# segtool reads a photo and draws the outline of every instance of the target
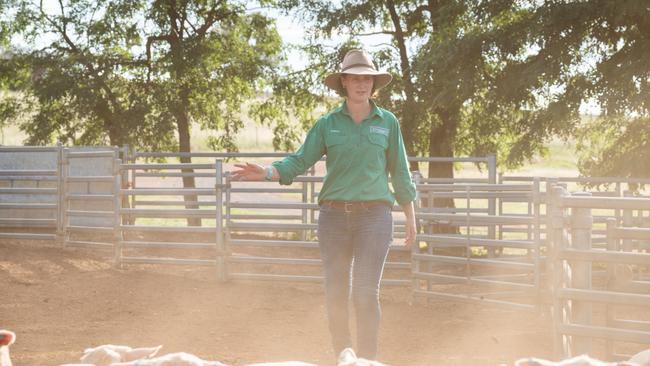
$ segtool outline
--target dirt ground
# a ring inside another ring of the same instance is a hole
[[[133,265],[120,270],[112,267],[109,259],[110,253],[79,249],[66,249],[34,243],[0,242],[0,327],[17,332],[17,343],[10,349],[15,366],[44,365],[77,362],[84,348],[108,343],[141,346],[163,345],[163,352],[185,351],[209,360],[218,360],[233,366],[265,361],[301,360],[321,365],[333,365],[335,357],[330,350],[321,285],[311,284],[235,282],[223,283],[216,281],[213,269],[205,269]],[[382,290],[383,319],[381,331],[379,361],[395,366],[453,365],[512,365],[517,358],[528,356],[551,357],[550,319],[540,315],[466,304],[443,302],[427,303],[420,301],[411,304],[408,289],[386,288]]]

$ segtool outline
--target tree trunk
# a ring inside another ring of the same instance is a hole
[[[395,31],[393,38],[399,51],[402,82],[404,83],[404,91],[406,96],[406,100],[402,112],[402,118],[401,129],[407,154],[410,156],[417,156],[415,136],[414,132],[417,121],[416,116],[415,88],[412,80],[410,62],[407,51],[405,36],[402,27],[399,14],[398,14],[393,0],[387,0],[386,3]],[[420,170],[417,162],[410,162],[410,171]]]
[[[104,129],[108,134],[110,146],[120,146],[124,144],[124,137],[120,122],[122,118],[119,118],[119,112],[111,110],[108,102],[104,99],[100,99],[95,102],[94,110],[97,115],[102,121]]]
[[[183,87],[179,94],[179,101],[175,115],[176,117],[179,139],[179,151],[182,153],[187,153],[191,152],[191,143],[189,123],[189,114],[188,110],[189,106],[189,89]],[[189,195],[184,195],[185,204],[186,209],[198,209],[199,205],[194,202],[198,202],[198,196],[193,194]],[[194,176],[183,176],[183,187],[186,189],[196,188]],[[187,221],[189,226],[201,226],[201,218],[188,218]],[[180,157],[180,163],[191,163],[191,157]],[[193,169],[183,169],[181,173],[194,173]]]
[[[458,119],[458,114],[445,110],[436,112],[442,123],[436,127],[432,127],[429,138],[429,155],[432,157],[454,157],[453,143],[457,135]],[[453,178],[453,163],[431,163],[429,166],[428,178]]]
[[[429,138],[429,157],[454,157],[453,143],[457,135],[458,117],[458,113],[451,112],[444,110],[436,112],[442,123],[436,127],[432,127]],[[429,162],[428,178],[442,178],[453,179],[454,175],[454,168],[452,162]],[[446,208],[455,208],[454,200],[450,198],[434,198],[433,203],[433,207]],[[458,228],[443,224],[434,228],[434,232],[447,233],[458,233]]]
[[[182,36],[183,32],[179,31],[176,22],[178,16],[175,12],[170,10],[170,25],[175,31],[169,40],[172,57],[173,80],[180,88],[173,110],[179,135],[179,152],[184,153],[189,153],[191,149],[189,106],[189,98],[190,90],[185,81],[186,68],[183,56],[183,41]],[[185,209],[198,209],[198,196],[193,194],[184,195]],[[196,188],[194,176],[184,177],[182,178],[184,189],[191,189]],[[201,226],[201,218],[187,218],[188,226]],[[180,163],[191,163],[191,157],[180,157]],[[182,173],[193,173],[193,169],[182,169]]]

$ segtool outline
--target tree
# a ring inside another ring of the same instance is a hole
[[[188,152],[190,147],[190,126],[194,121],[203,128],[216,130],[222,133],[210,141],[213,147],[234,150],[233,137],[242,125],[238,116],[242,102],[256,96],[268,75],[274,75],[276,66],[280,60],[280,41],[272,19],[245,8],[246,2],[197,0],[193,1],[155,1],[150,4],[143,1],[97,1],[75,0],[58,2],[55,8],[44,7],[43,2],[27,2],[8,0],[2,5],[20,21],[3,21],[2,34],[19,34],[30,44],[50,43],[42,48],[28,47],[22,50],[14,49],[15,56],[9,72],[20,66],[26,71],[23,91],[29,91],[36,100],[30,107],[63,116],[48,123],[47,118],[35,116],[25,127],[32,143],[47,143],[54,134],[73,143],[99,143],[106,135],[111,145],[134,141],[142,148],[168,146],[174,139],[171,121],[176,127],[179,151]],[[153,123],[155,127],[136,130],[146,121]],[[18,79],[17,73],[5,73],[7,79]],[[149,130],[158,136],[145,135]],[[151,138],[143,141],[143,135]]]
[[[592,1],[579,4],[566,3],[548,4],[538,11],[538,23],[543,24],[550,21],[558,22],[566,17],[563,12],[576,13],[575,24],[562,23],[566,32],[578,34],[574,42],[579,45],[584,56],[572,58],[571,66],[577,70],[583,82],[577,85],[583,101],[594,101],[600,108],[600,116],[592,123],[584,124],[578,134],[579,147],[581,154],[579,165],[581,174],[589,176],[650,177],[650,166],[646,163],[650,157],[650,146],[647,141],[650,134],[650,40],[650,5],[647,1],[631,0],[622,2]]]
[[[50,9],[44,6],[52,3],[13,1],[5,2],[6,11],[15,16],[10,20],[5,20],[9,34],[22,37],[26,45],[14,45],[11,50],[12,56],[0,70],[0,76],[15,91],[20,93],[21,98],[5,99],[5,103],[27,119],[20,126],[28,135],[27,144],[49,144],[55,138],[62,142],[80,145],[105,145],[141,144],[155,148],[168,147],[173,141],[171,131],[163,122],[147,118],[151,101],[148,87],[138,73],[139,62],[131,56],[130,49],[138,44],[137,17],[141,4],[131,1],[76,1],[60,2]]]
[[[509,36],[528,52],[510,60],[497,81],[497,102],[512,103],[527,114],[535,126],[538,120],[549,121],[547,130],[531,129],[523,141],[538,141],[538,136],[550,133],[567,137],[577,137],[581,154],[579,165],[581,174],[589,176],[610,176],[649,177],[650,169],[645,162],[650,153],[646,138],[650,135],[650,67],[647,61],[650,55],[650,5],[647,1],[635,0],[616,2],[602,0],[578,1],[549,1],[530,8],[520,26],[508,28]],[[594,119],[581,119],[581,108],[588,103],[600,106],[600,116]]]
[[[342,1],[338,7],[320,0],[297,3],[289,1],[283,4],[297,13],[311,25],[312,43],[319,43],[321,38],[336,34],[349,34],[353,40],[379,33],[388,35],[392,43],[378,49],[375,56],[379,64],[393,73],[395,81],[378,95],[379,102],[395,112],[401,121],[407,152],[411,155],[444,156],[499,154],[501,165],[516,166],[543,149],[543,143],[555,133],[569,130],[570,125],[558,125],[550,105],[544,105],[544,101],[536,99],[537,89],[532,87],[515,96],[500,83],[507,78],[506,71],[509,65],[523,59],[530,51],[527,33],[523,32],[535,10],[534,2],[501,0],[497,1],[460,1],[454,0],[426,1],[406,0]],[[453,164],[439,163],[429,165],[429,177],[453,177]]]
[[[248,13],[245,2],[197,0],[156,0],[147,13],[146,58],[148,67],[147,79],[162,87],[162,99],[173,117],[176,125],[180,152],[190,152],[191,147],[190,122],[198,123],[202,128],[221,132],[218,137],[211,137],[209,143],[213,149],[238,150],[232,139],[244,124],[238,116],[245,101],[255,98],[265,77],[275,73],[274,69],[279,60],[280,39],[275,28],[273,20],[257,12]],[[195,187],[194,178],[185,176],[183,182],[185,187]],[[189,194],[184,200],[194,202],[198,197]],[[191,163],[191,157],[181,157],[181,163]],[[199,208],[194,203],[187,208]]]
[[[188,1],[160,0],[153,3],[147,14],[147,21],[151,28],[146,37],[146,48],[149,78],[166,87],[169,109],[173,113],[179,137],[179,152],[190,152],[190,121],[198,122],[202,128],[220,131],[222,135],[209,141],[212,147],[236,151],[233,138],[243,124],[238,117],[243,103],[256,97],[267,75],[273,75],[280,60],[280,39],[272,19],[257,12],[250,12],[245,8],[246,2],[224,1]]]

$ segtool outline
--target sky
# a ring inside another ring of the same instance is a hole
[[[270,11],[266,14],[276,19],[276,23],[278,31],[282,39],[284,44],[303,44],[306,34],[304,27],[299,21],[290,16],[284,15],[276,11]],[[392,42],[389,35],[371,35],[362,37],[359,39],[365,49],[372,51],[374,49],[378,48],[378,45]],[[300,69],[306,66],[305,60],[301,58],[299,52],[289,52],[289,62],[294,69]],[[347,37],[335,34],[331,40],[326,40],[325,44],[335,45],[344,42]]]

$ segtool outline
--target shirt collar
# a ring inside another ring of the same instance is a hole
[[[370,100],[371,110],[370,114],[368,118],[372,118],[376,116],[376,117],[381,118],[383,117],[383,113],[381,109],[375,103],[372,99]],[[345,101],[334,111],[337,113],[342,113],[349,116],[349,114],[347,106],[347,101]]]

